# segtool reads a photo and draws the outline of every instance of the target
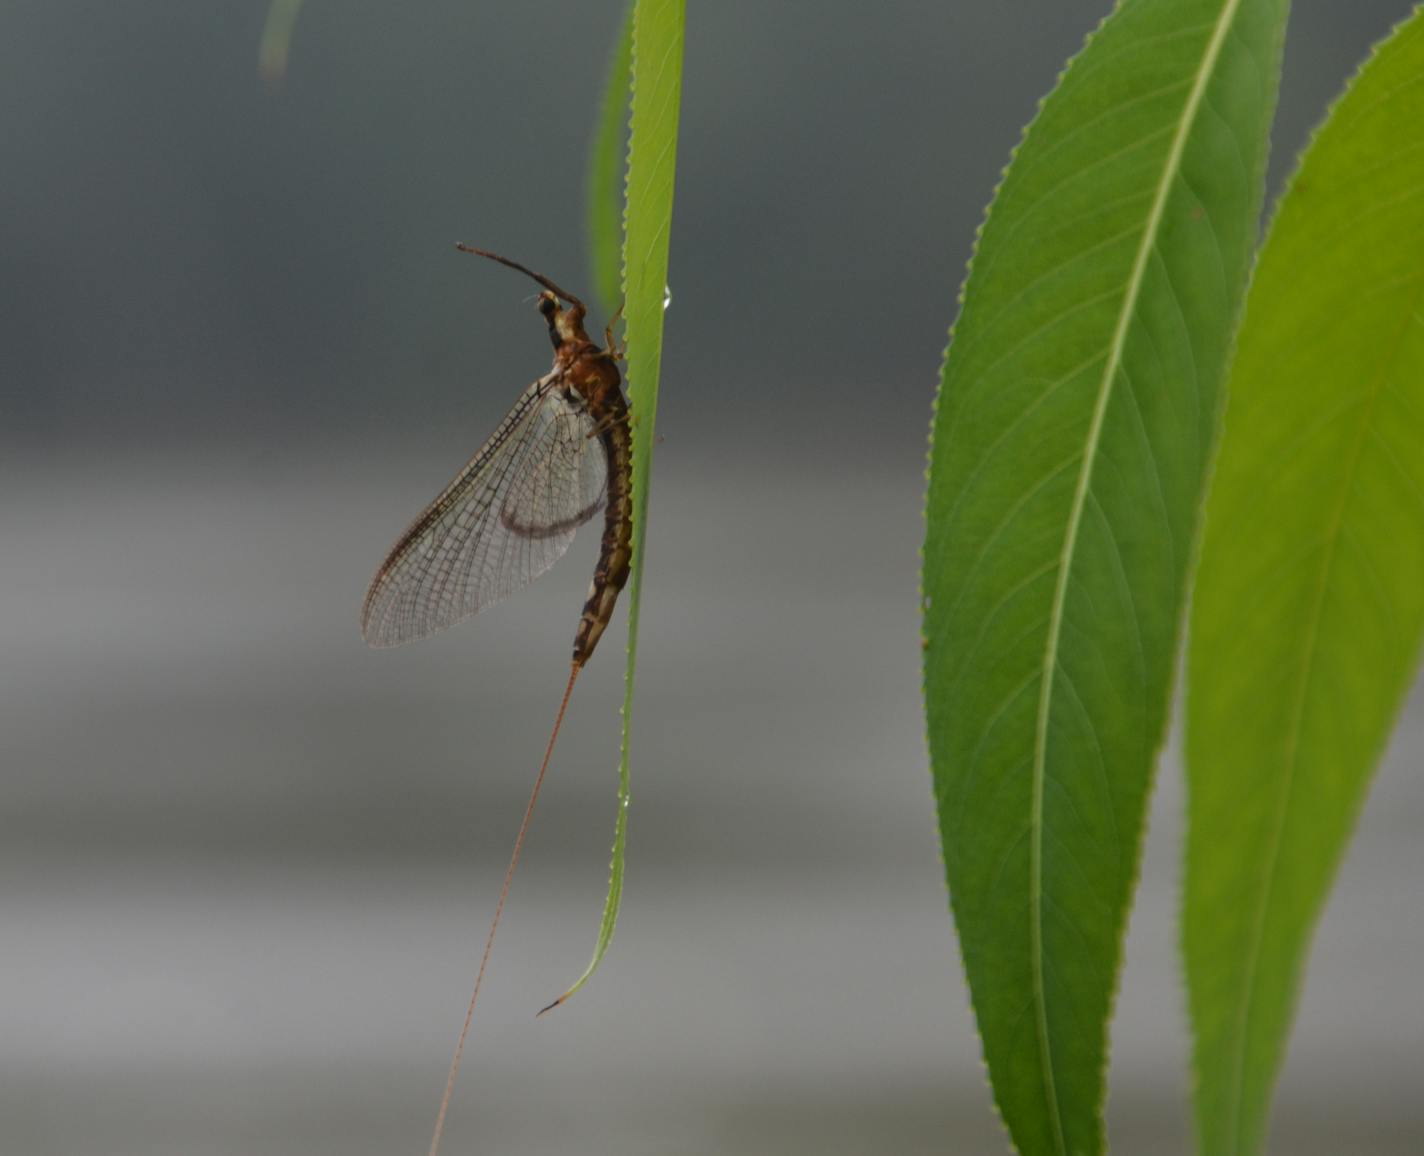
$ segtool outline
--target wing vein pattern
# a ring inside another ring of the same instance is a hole
[[[392,646],[421,638],[474,614],[529,584],[564,554],[578,529],[604,505],[607,482],[607,459],[597,427],[582,398],[557,371],[536,380],[523,393],[493,435],[399,539],[373,580],[362,610],[362,630],[367,641],[374,646]]]

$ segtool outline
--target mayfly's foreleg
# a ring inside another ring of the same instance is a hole
[[[614,330],[624,311],[624,305],[620,304],[614,315],[610,319],[605,330],[605,348],[603,352],[614,360],[619,361],[625,360],[626,354],[626,342],[615,346]]]

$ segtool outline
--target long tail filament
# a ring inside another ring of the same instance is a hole
[[[472,993],[449,1070],[435,1123],[429,1156],[438,1156],[445,1120],[471,1025],[477,1000],[501,916],[539,794],[581,665],[574,662],[540,768],[516,838],[479,965]]]

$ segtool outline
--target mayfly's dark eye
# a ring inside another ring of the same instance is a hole
[[[552,317],[557,310],[557,303],[553,297],[547,294],[541,294],[538,309],[547,318]]]

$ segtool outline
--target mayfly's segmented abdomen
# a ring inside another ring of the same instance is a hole
[[[573,663],[578,668],[586,663],[611,619],[617,599],[629,576],[632,550],[631,442],[626,403],[615,391],[604,420],[607,424],[600,434],[608,457],[607,498],[604,529],[599,558],[577,631],[573,651]]]

